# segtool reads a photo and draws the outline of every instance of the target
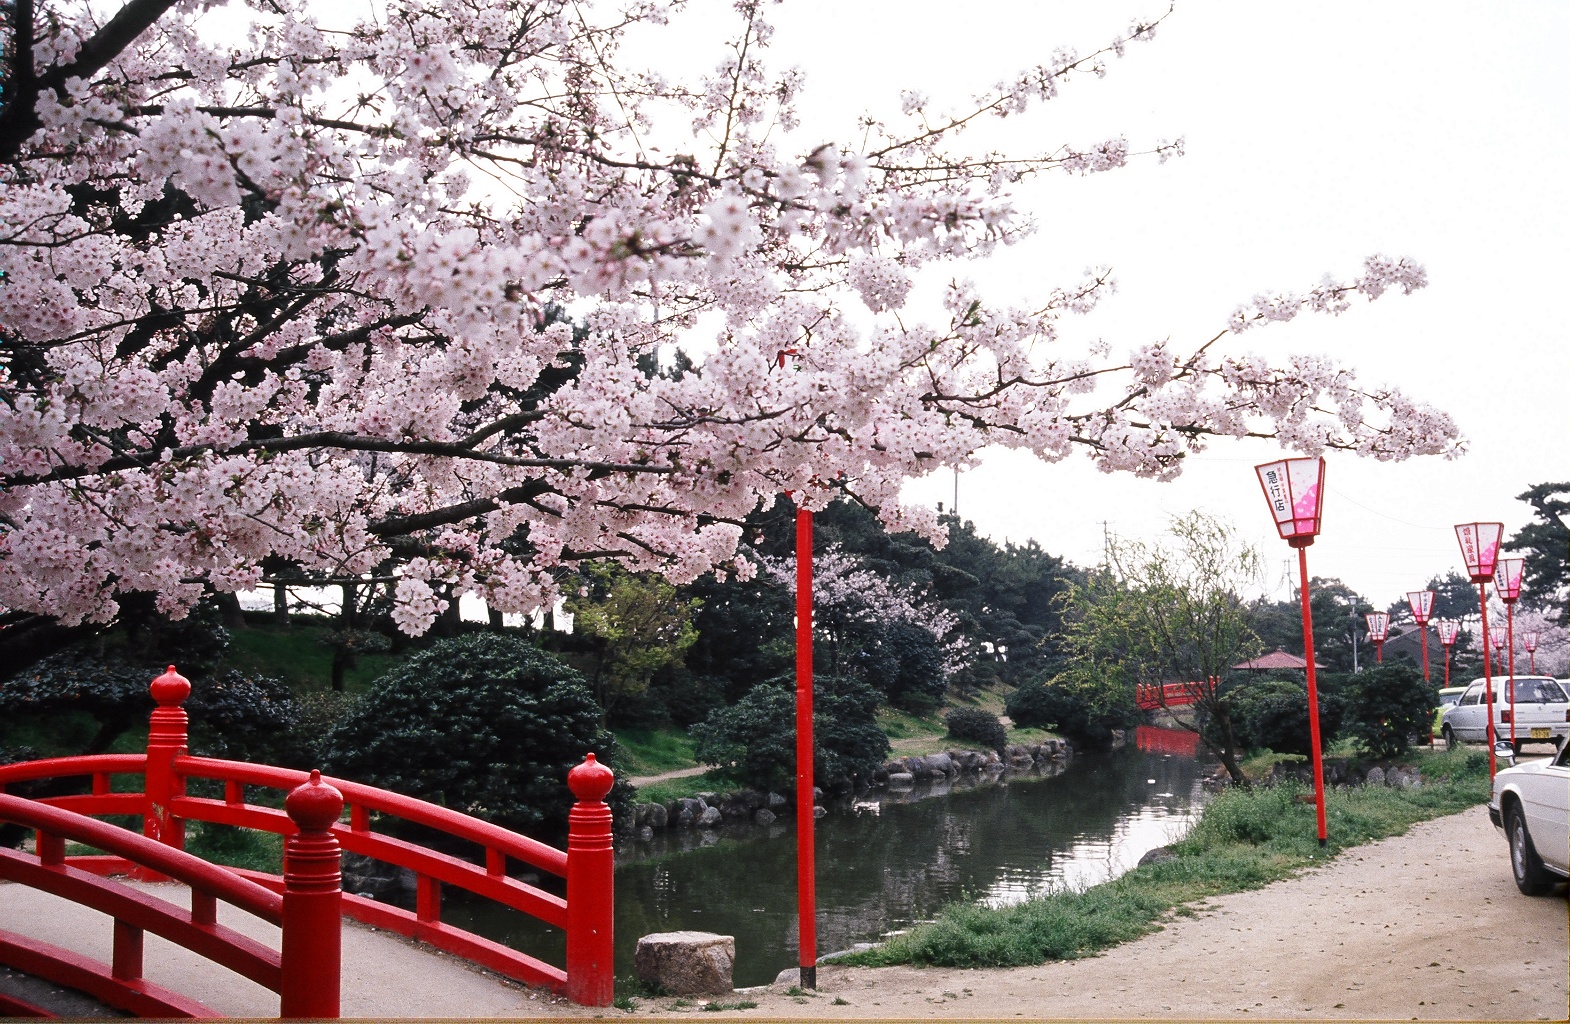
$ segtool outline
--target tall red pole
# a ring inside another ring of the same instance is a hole
[[[796,706],[798,919],[800,984],[803,989],[816,989],[815,855],[813,706],[812,561],[812,512],[798,507],[796,521],[797,562],[796,643]]]
[[[1516,704],[1514,690],[1514,675],[1513,606],[1515,601],[1505,601],[1507,612],[1508,662],[1508,698],[1511,710],[1510,737],[1512,748],[1516,750]]]
[[[581,1006],[610,1006],[614,998],[614,954],[613,921],[614,854],[612,812],[603,800],[614,784],[614,773],[598,762],[592,752],[567,774],[567,783],[576,800],[569,814],[567,889],[567,926],[566,965],[568,998]]]
[[[1485,676],[1486,713],[1487,717],[1486,737],[1489,750],[1489,763],[1491,780],[1496,773],[1494,708],[1489,650],[1489,637],[1486,610],[1486,583],[1479,583],[1481,626],[1481,643]]]
[[[1450,685],[1451,644],[1444,644],[1445,654],[1445,687],[1449,689]]]
[[[1376,664],[1382,665],[1382,655],[1383,641],[1375,641],[1376,655]]]
[[[313,770],[310,780],[291,791],[285,801],[285,810],[299,831],[285,840],[282,914],[280,1012],[282,1018],[336,1019],[340,1014],[341,962],[341,852],[338,840],[329,831],[342,812],[344,801],[338,789],[321,781],[320,772]]]
[[[1430,681],[1429,668],[1429,660],[1427,640],[1427,620],[1420,624],[1422,647],[1422,661],[1424,678],[1425,684]]]
[[[1321,848],[1327,844],[1325,798],[1317,696],[1316,674],[1309,589],[1309,578],[1306,557],[1306,544],[1297,545],[1299,556],[1301,608],[1304,638],[1305,668],[1307,681],[1311,746],[1315,791],[1318,841]]]

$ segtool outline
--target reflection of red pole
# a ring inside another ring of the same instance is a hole
[[[1516,713],[1514,689],[1514,671],[1513,658],[1514,652],[1513,629],[1513,609],[1514,601],[1506,601],[1507,616],[1508,658],[1508,698],[1511,710],[1510,737],[1512,748],[1516,749]]]
[[[1327,838],[1325,802],[1317,695],[1308,570],[1306,559],[1306,545],[1298,546],[1301,583],[1300,588],[1309,711],[1310,735],[1315,790],[1317,821],[1317,836],[1321,847],[1325,846]]]
[[[796,704],[798,915],[800,984],[803,989],[816,989],[816,952],[814,826],[813,659],[812,614],[812,512],[797,508]]]
[[[1485,676],[1485,691],[1487,710],[1487,721],[1486,737],[1489,750],[1490,775],[1492,779],[1496,773],[1494,710],[1490,659],[1489,654],[1489,638],[1486,611],[1486,584],[1479,583],[1481,626],[1481,643]]]

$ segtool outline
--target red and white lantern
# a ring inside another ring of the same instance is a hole
[[[1376,653],[1376,663],[1382,664],[1382,647],[1388,636],[1390,616],[1384,612],[1370,612],[1365,615],[1368,639],[1375,645]]]
[[[1427,634],[1427,624],[1431,616],[1436,593],[1432,589],[1414,592],[1408,592],[1407,597],[1414,621],[1420,628],[1422,644],[1422,660],[1424,679],[1427,683],[1430,679]]]
[[[1487,620],[1486,585],[1495,575],[1503,524],[1499,522],[1476,522],[1454,526],[1471,582],[1479,585],[1480,620],[1487,715],[1486,741],[1488,745],[1491,780],[1496,771],[1495,741],[1492,672],[1488,649],[1490,633]]]
[[[1529,654],[1530,662],[1529,671],[1535,675],[1535,652],[1538,646],[1539,635],[1537,631],[1528,631],[1524,634],[1523,645]]]
[[[1498,560],[1494,575],[1495,592],[1504,603],[1512,604],[1519,598],[1524,570],[1524,558],[1511,557]]]
[[[1444,618],[1433,620],[1437,631],[1445,651],[1445,686],[1450,687],[1450,668],[1452,648],[1457,639],[1461,624],[1456,620]]]
[[[1504,524],[1497,522],[1477,522],[1454,526],[1471,582],[1486,583],[1494,578],[1499,548]]]
[[[1306,547],[1312,543],[1321,526],[1325,464],[1323,458],[1301,458],[1284,460],[1256,466],[1256,473],[1272,513],[1279,535],[1293,547]]]
[[[1414,592],[1407,592],[1407,597],[1414,622],[1420,626],[1426,626],[1431,617],[1436,594],[1432,589]]]
[[[1281,460],[1256,466],[1256,473],[1280,536],[1297,550],[1300,582],[1299,593],[1304,643],[1305,674],[1308,701],[1309,727],[1316,809],[1316,829],[1319,846],[1327,846],[1327,822],[1318,706],[1309,575],[1306,551],[1320,530],[1325,469],[1324,458],[1300,458]]]

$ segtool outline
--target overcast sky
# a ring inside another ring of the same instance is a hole
[[[1566,274],[1569,64],[1562,57],[1570,10],[1565,3],[1354,2],[1272,3],[1181,0],[1152,43],[1132,46],[1104,80],[1079,80],[1034,116],[1006,123],[1010,149],[1032,150],[1126,134],[1134,149],[1181,134],[1188,142],[1184,159],[1085,178],[1054,174],[1018,188],[1018,202],[1041,222],[1037,237],[967,272],[997,299],[1028,300],[1100,263],[1114,266],[1121,290],[1103,309],[1069,324],[1068,336],[1112,341],[1114,353],[1166,336],[1182,347],[1211,337],[1234,307],[1260,291],[1307,290],[1326,272],[1352,278],[1372,252],[1412,256],[1428,267],[1430,286],[1410,297],[1391,295],[1337,317],[1309,316],[1237,338],[1236,351],[1328,353],[1358,370],[1365,384],[1391,383],[1452,413],[1468,440],[1464,458],[1388,464],[1331,454],[1324,531],[1309,553],[1312,573],[1341,578],[1382,606],[1460,563],[1453,523],[1502,519],[1508,535],[1530,520],[1530,509],[1513,497],[1538,481],[1570,479],[1562,299]],[[856,114],[894,114],[902,86],[958,101],[1065,44],[1087,53],[1165,4],[1106,0],[969,0],[965,3],[793,0],[770,13],[778,30],[770,61],[806,70],[805,121],[827,139],[851,141]],[[1084,457],[1049,466],[1001,452],[959,480],[960,512],[995,540],[1036,538],[1049,550],[1088,566],[1101,558],[1104,522],[1118,535],[1153,540],[1169,516],[1199,507],[1228,517],[1266,549],[1278,595],[1290,550],[1275,537],[1251,466],[1279,456],[1273,444],[1217,443],[1173,484],[1102,475]],[[951,474],[909,485],[909,501],[952,501]]]

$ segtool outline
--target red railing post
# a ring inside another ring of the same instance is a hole
[[[188,717],[181,705],[191,692],[191,684],[170,665],[165,673],[151,681],[150,692],[157,705],[150,717],[144,787],[146,803],[144,809],[144,835],[183,851],[185,823],[170,812],[171,800],[184,794],[184,780],[174,772],[173,759],[186,753],[188,742]]]
[[[341,854],[339,841],[328,831],[341,815],[345,800],[336,788],[321,782],[320,772],[314,769],[309,780],[291,791],[285,801],[285,810],[299,831],[286,839],[284,851],[284,883],[282,914],[280,1016],[284,1018],[337,1018],[340,1012],[341,920]]]
[[[567,850],[566,899],[567,906],[566,967],[568,998],[579,1005],[610,1006],[614,996],[613,906],[614,862],[611,809],[602,801],[614,784],[614,773],[588,752],[584,762],[568,772],[567,783],[577,801],[570,812]]]

